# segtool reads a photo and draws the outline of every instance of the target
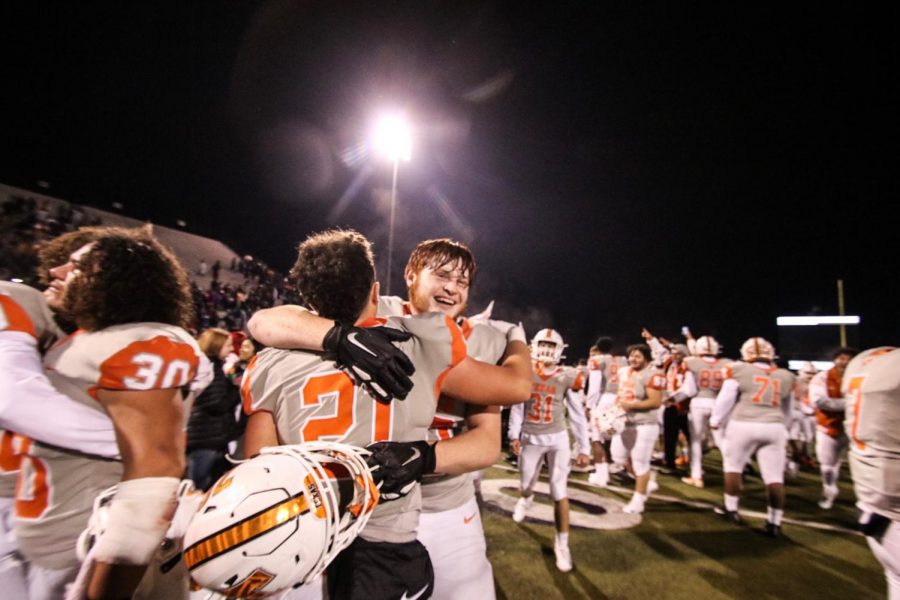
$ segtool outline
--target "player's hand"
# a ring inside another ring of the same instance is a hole
[[[516,439],[510,441],[510,449],[514,455],[519,456],[521,451],[521,444],[520,440]]]
[[[367,458],[367,462],[372,471],[373,479],[378,486],[382,499],[386,501],[395,500],[407,495],[424,476],[434,472],[436,465],[435,446],[425,441],[413,442],[377,442],[366,447],[371,453]]]
[[[580,467],[587,467],[590,463],[590,456],[586,454],[580,453],[576,458],[576,465]]]
[[[395,398],[402,400],[406,398],[412,387],[411,375],[416,371],[410,359],[393,343],[407,340],[412,336],[407,332],[384,326],[365,328],[336,323],[323,339],[323,348],[326,357],[333,359],[339,367],[348,369],[359,384],[363,386],[375,399],[386,403]]]

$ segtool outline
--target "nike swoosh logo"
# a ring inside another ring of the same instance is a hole
[[[475,513],[468,517],[464,517],[464,524],[469,524],[477,515],[477,513]]]
[[[401,466],[405,466],[416,460],[421,456],[421,452],[415,447],[412,448],[413,451],[413,455],[403,463],[402,464]]]
[[[351,332],[353,333],[348,334],[347,338],[349,342],[363,350],[373,356],[377,356],[377,355],[361,343],[356,340],[358,334],[355,332]]]
[[[401,596],[400,600],[415,600],[421,597],[429,588],[429,584],[426,584],[422,589],[412,596],[407,596],[406,590],[402,596]]]

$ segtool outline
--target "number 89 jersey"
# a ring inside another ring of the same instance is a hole
[[[56,388],[71,399],[71,413],[61,406],[54,409],[65,412],[61,419],[77,419],[87,408],[106,415],[96,396],[98,389],[143,391],[176,388],[190,383],[195,376],[200,359],[200,349],[188,333],[179,327],[155,323],[141,323],[115,326],[94,332],[76,332],[58,343],[45,354],[44,365],[48,377]],[[117,461],[62,451],[33,442],[22,454],[22,470],[16,492],[15,530],[23,550],[29,559],[48,568],[64,568],[76,562],[75,541],[87,524],[95,496],[121,479],[122,465]]]

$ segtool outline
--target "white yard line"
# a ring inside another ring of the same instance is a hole
[[[812,521],[784,517],[782,522],[796,526],[800,526],[823,531],[854,535],[862,535],[859,531],[844,527]],[[688,500],[683,498],[653,493],[649,498],[650,500],[678,504],[693,508],[708,510],[714,510],[715,504],[707,502]],[[570,478],[568,483],[574,483],[597,489],[605,489],[630,496],[633,492],[633,488],[625,488],[611,484],[605,488],[600,487],[585,481]],[[768,518],[766,513],[744,510],[739,510],[741,516],[762,519]],[[502,463],[495,463],[494,468],[510,472],[518,473],[518,469]],[[645,512],[643,516],[647,516],[649,512]]]

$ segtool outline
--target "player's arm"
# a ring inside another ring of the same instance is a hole
[[[720,424],[726,420],[738,398],[739,386],[738,381],[732,378],[728,378],[723,381],[722,386],[716,398],[710,420],[710,426],[713,428],[718,428]]]
[[[5,390],[0,396],[0,429],[17,432],[30,438],[67,449],[110,458],[118,458],[119,452],[109,420],[104,413],[86,407],[73,418],[71,399],[57,390],[42,372],[39,359],[35,356],[35,369],[18,369],[15,365],[7,364],[0,368],[0,390]]]
[[[575,459],[580,466],[587,466],[591,451],[590,442],[588,436],[586,416],[584,410],[584,405],[579,396],[576,392],[571,389],[566,391],[566,399],[570,425],[578,446],[578,457]]]
[[[698,391],[695,379],[692,372],[689,370],[685,372],[684,383],[676,390],[670,398],[672,402],[677,403],[682,402],[697,395]]]
[[[245,456],[251,457],[257,454],[264,447],[277,446],[279,443],[275,421],[271,413],[267,411],[257,411],[250,415],[247,421],[245,432],[244,448]]]
[[[334,359],[339,366],[344,367],[376,398],[386,402],[394,398],[405,399],[412,386],[410,376],[416,371],[410,360],[393,342],[409,340],[409,333],[387,327],[357,327],[323,318],[297,305],[284,305],[259,311],[253,315],[247,325],[256,340],[268,346],[291,349],[301,349],[325,352],[326,357]]]
[[[520,436],[523,422],[524,422],[524,404],[516,404],[510,408],[510,414],[508,424],[508,438],[510,442],[510,448],[515,455],[519,455],[521,448]]]
[[[498,365],[492,365],[467,356],[458,364],[449,370],[441,386],[441,392],[470,404],[487,405],[510,405],[524,402],[530,396],[532,375],[530,355],[527,346],[519,341],[512,341],[507,345],[505,353]]]
[[[253,314],[247,324],[248,329],[252,337],[259,342],[267,346],[289,349],[303,349],[317,351],[322,351],[322,343],[327,333],[335,325],[334,321],[318,316],[304,308],[296,305],[282,305],[275,307],[262,309]]]
[[[106,530],[92,550],[94,564],[87,588],[88,598],[129,598],[136,588],[150,560],[162,541],[177,505],[176,493],[185,465],[182,398],[179,389],[160,389],[141,391],[99,389],[96,396],[113,422],[124,466],[123,476],[110,509]]]
[[[436,472],[450,474],[458,474],[470,472],[489,467],[495,463],[499,456],[501,443],[501,420],[499,407],[489,407],[469,406],[467,410],[466,422],[467,430],[452,438],[438,442],[435,449],[436,455]]]
[[[817,409],[825,411],[844,411],[846,406],[846,401],[844,397],[834,398],[829,396],[827,388],[827,370],[824,376],[816,375],[809,384],[809,396],[811,404]]]
[[[589,410],[595,410],[599,402],[600,397],[603,384],[603,373],[601,369],[594,369],[589,371],[587,388],[586,405]]]

